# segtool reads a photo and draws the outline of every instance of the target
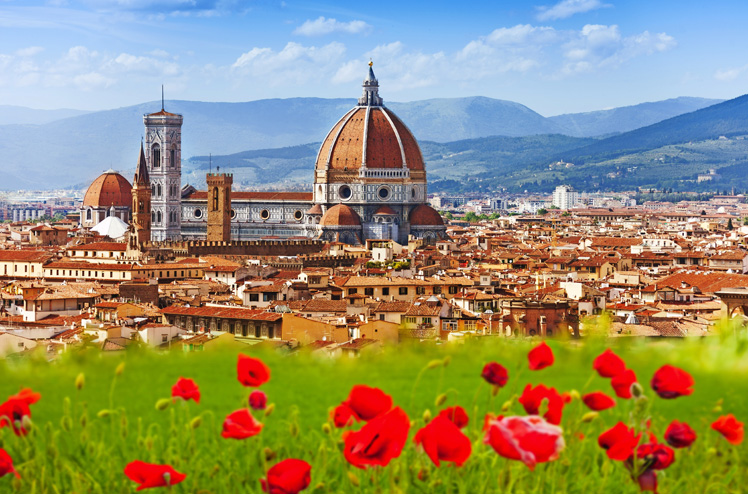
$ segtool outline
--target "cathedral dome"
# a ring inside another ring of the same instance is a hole
[[[131,192],[132,188],[128,180],[118,173],[112,170],[109,170],[97,178],[89,187],[84,197],[83,203],[83,207],[129,207],[132,200]]]
[[[443,226],[444,224],[443,219],[435,209],[425,204],[421,204],[413,209],[410,215],[409,221],[412,226]]]
[[[327,210],[320,220],[320,226],[360,226],[361,224],[360,218],[356,212],[351,208],[343,204],[337,204]]]
[[[315,166],[316,170],[360,170],[364,165],[367,169],[386,170],[408,169],[424,171],[424,164],[421,152],[416,140],[404,123],[390,110],[384,107],[382,100],[378,94],[378,84],[370,65],[369,74],[363,83],[364,92],[356,107],[347,112],[333,127],[325,138],[318,154]]]

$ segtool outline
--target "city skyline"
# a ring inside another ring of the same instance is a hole
[[[443,3],[409,5],[383,1],[371,8],[357,10],[329,3],[156,0],[61,0],[22,2],[11,0],[0,3],[0,103],[47,109],[62,108],[101,110],[156,100],[164,83],[167,99],[214,101],[244,101],[305,96],[355,98],[368,61],[373,58],[385,102],[481,95],[521,103],[545,116],[595,110],[684,96],[730,99],[743,94],[748,77],[748,59],[737,49],[747,40],[739,19],[747,7],[731,0],[704,5],[696,2],[607,2],[599,0],[574,0],[472,4],[469,8]]]

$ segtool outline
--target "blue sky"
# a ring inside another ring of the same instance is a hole
[[[107,109],[158,99],[163,82],[168,100],[237,101],[301,96],[357,98],[368,60],[372,58],[385,102],[480,95],[519,102],[544,115],[595,110],[683,96],[730,98],[744,94],[748,85],[748,35],[748,4],[736,1],[639,1],[607,0],[415,2],[382,0],[370,2],[191,0],[0,0],[0,103],[43,108]]]

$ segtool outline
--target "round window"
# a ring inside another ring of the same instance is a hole
[[[294,219],[298,221],[300,221],[303,217],[303,213],[299,210],[298,210],[294,212]]]
[[[384,200],[388,199],[390,195],[390,189],[386,187],[382,187],[378,189],[378,195],[380,199]]]
[[[261,211],[260,216],[262,220],[267,220],[270,216],[270,214],[268,210],[265,209]]]
[[[198,208],[196,209],[195,209],[193,213],[194,217],[198,219],[201,218],[202,218],[203,214],[202,210]]]
[[[338,193],[341,199],[345,200],[350,198],[352,196],[352,192],[349,186],[345,185],[341,187],[340,186]]]
[[[235,219],[236,218],[236,214],[237,214],[235,210],[233,209],[231,209],[230,216],[231,219]]]

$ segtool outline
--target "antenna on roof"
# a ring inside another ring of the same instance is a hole
[[[162,106],[161,110],[164,111],[164,86],[162,83],[162,99],[161,97],[162,102]]]

